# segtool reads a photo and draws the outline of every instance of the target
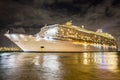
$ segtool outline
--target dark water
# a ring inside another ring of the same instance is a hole
[[[0,80],[120,80],[120,52],[100,52],[82,53],[33,53],[15,52],[8,53],[10,52],[6,53],[0,53]]]

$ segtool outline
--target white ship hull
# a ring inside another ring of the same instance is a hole
[[[115,40],[114,37],[107,33],[102,33],[101,29],[100,31],[99,29],[98,32],[95,32],[84,29],[84,27],[80,28],[76,26],[72,25],[72,23],[70,22],[68,22],[64,25],[62,25],[56,24],[48,26],[44,26],[38,33],[34,35],[18,34],[11,34],[7,33],[4,35],[8,38],[18,46],[24,51],[47,51],[64,52],[72,52],[89,51],[117,51],[117,45]]]
[[[116,51],[116,49],[112,48],[104,48],[100,46],[95,47],[95,46],[90,45],[76,44],[72,43],[74,42],[64,41],[52,41],[43,40],[39,41],[15,41],[14,43],[18,45],[23,51],[37,51],[50,52],[48,51],[53,52],[74,52],[89,51]]]

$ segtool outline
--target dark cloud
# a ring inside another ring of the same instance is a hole
[[[116,7],[120,7],[120,0],[113,0],[112,5]]]
[[[87,21],[91,21],[88,23],[92,24],[97,22],[97,20],[105,18],[104,19],[106,20],[110,18],[110,17],[114,18],[119,17],[119,8],[115,8],[111,5],[118,4],[116,3],[120,1],[114,0],[115,1],[111,0],[107,1],[103,0],[69,0],[50,0],[52,1],[46,0],[9,0],[5,1],[2,1],[0,9],[1,10],[0,14],[1,16],[0,23],[3,24],[22,24],[26,25],[37,24],[52,23],[57,21],[53,19],[59,18],[58,23],[60,20],[60,23],[62,18],[63,20],[76,19],[73,17],[78,17],[83,20],[84,24]],[[66,18],[68,19],[65,19]]]
[[[4,26],[12,30],[11,26],[17,29],[21,28],[19,27],[25,28],[24,32],[25,31],[31,32],[31,29],[33,32],[31,33],[35,33],[32,29],[32,28],[36,28],[37,29],[44,25],[44,24],[48,24],[63,23],[72,19],[74,24],[79,26],[83,24],[89,29],[94,31],[99,28],[103,28],[103,30],[113,35],[117,38],[118,44],[120,45],[119,39],[120,35],[119,31],[120,29],[120,0],[1,0],[0,3],[0,26]],[[1,30],[3,29],[2,27]],[[35,31],[37,31],[36,29]]]

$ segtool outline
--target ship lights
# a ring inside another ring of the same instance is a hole
[[[51,41],[55,41],[54,40],[52,36],[45,36],[43,39]]]
[[[82,44],[85,46],[83,47],[87,47],[88,44],[86,42]]]
[[[58,33],[57,27],[52,29],[51,29],[47,31],[47,35],[56,35],[57,31]]]
[[[18,36],[16,34],[12,34],[11,36],[14,40],[18,40]]]
[[[82,25],[82,29],[84,29],[84,25]]]
[[[25,38],[24,41],[28,41],[29,40]]]
[[[26,37],[22,34],[18,35],[22,38]]]
[[[29,38],[32,38],[32,35],[29,35]]]
[[[38,37],[34,40],[39,41],[40,41],[40,38]]]
[[[10,38],[10,35],[9,34],[5,34],[6,37]]]

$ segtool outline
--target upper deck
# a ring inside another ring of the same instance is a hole
[[[107,33],[99,32],[101,31],[97,32],[91,31],[84,28],[84,26],[80,27],[72,25],[72,22],[68,22],[64,24],[56,24],[48,26],[44,26],[38,34],[40,36],[44,37],[48,37],[49,39],[51,38],[63,40],[75,41],[80,42],[84,42],[90,44],[100,44],[105,45],[103,44],[108,45],[116,45],[116,42],[114,37]]]

